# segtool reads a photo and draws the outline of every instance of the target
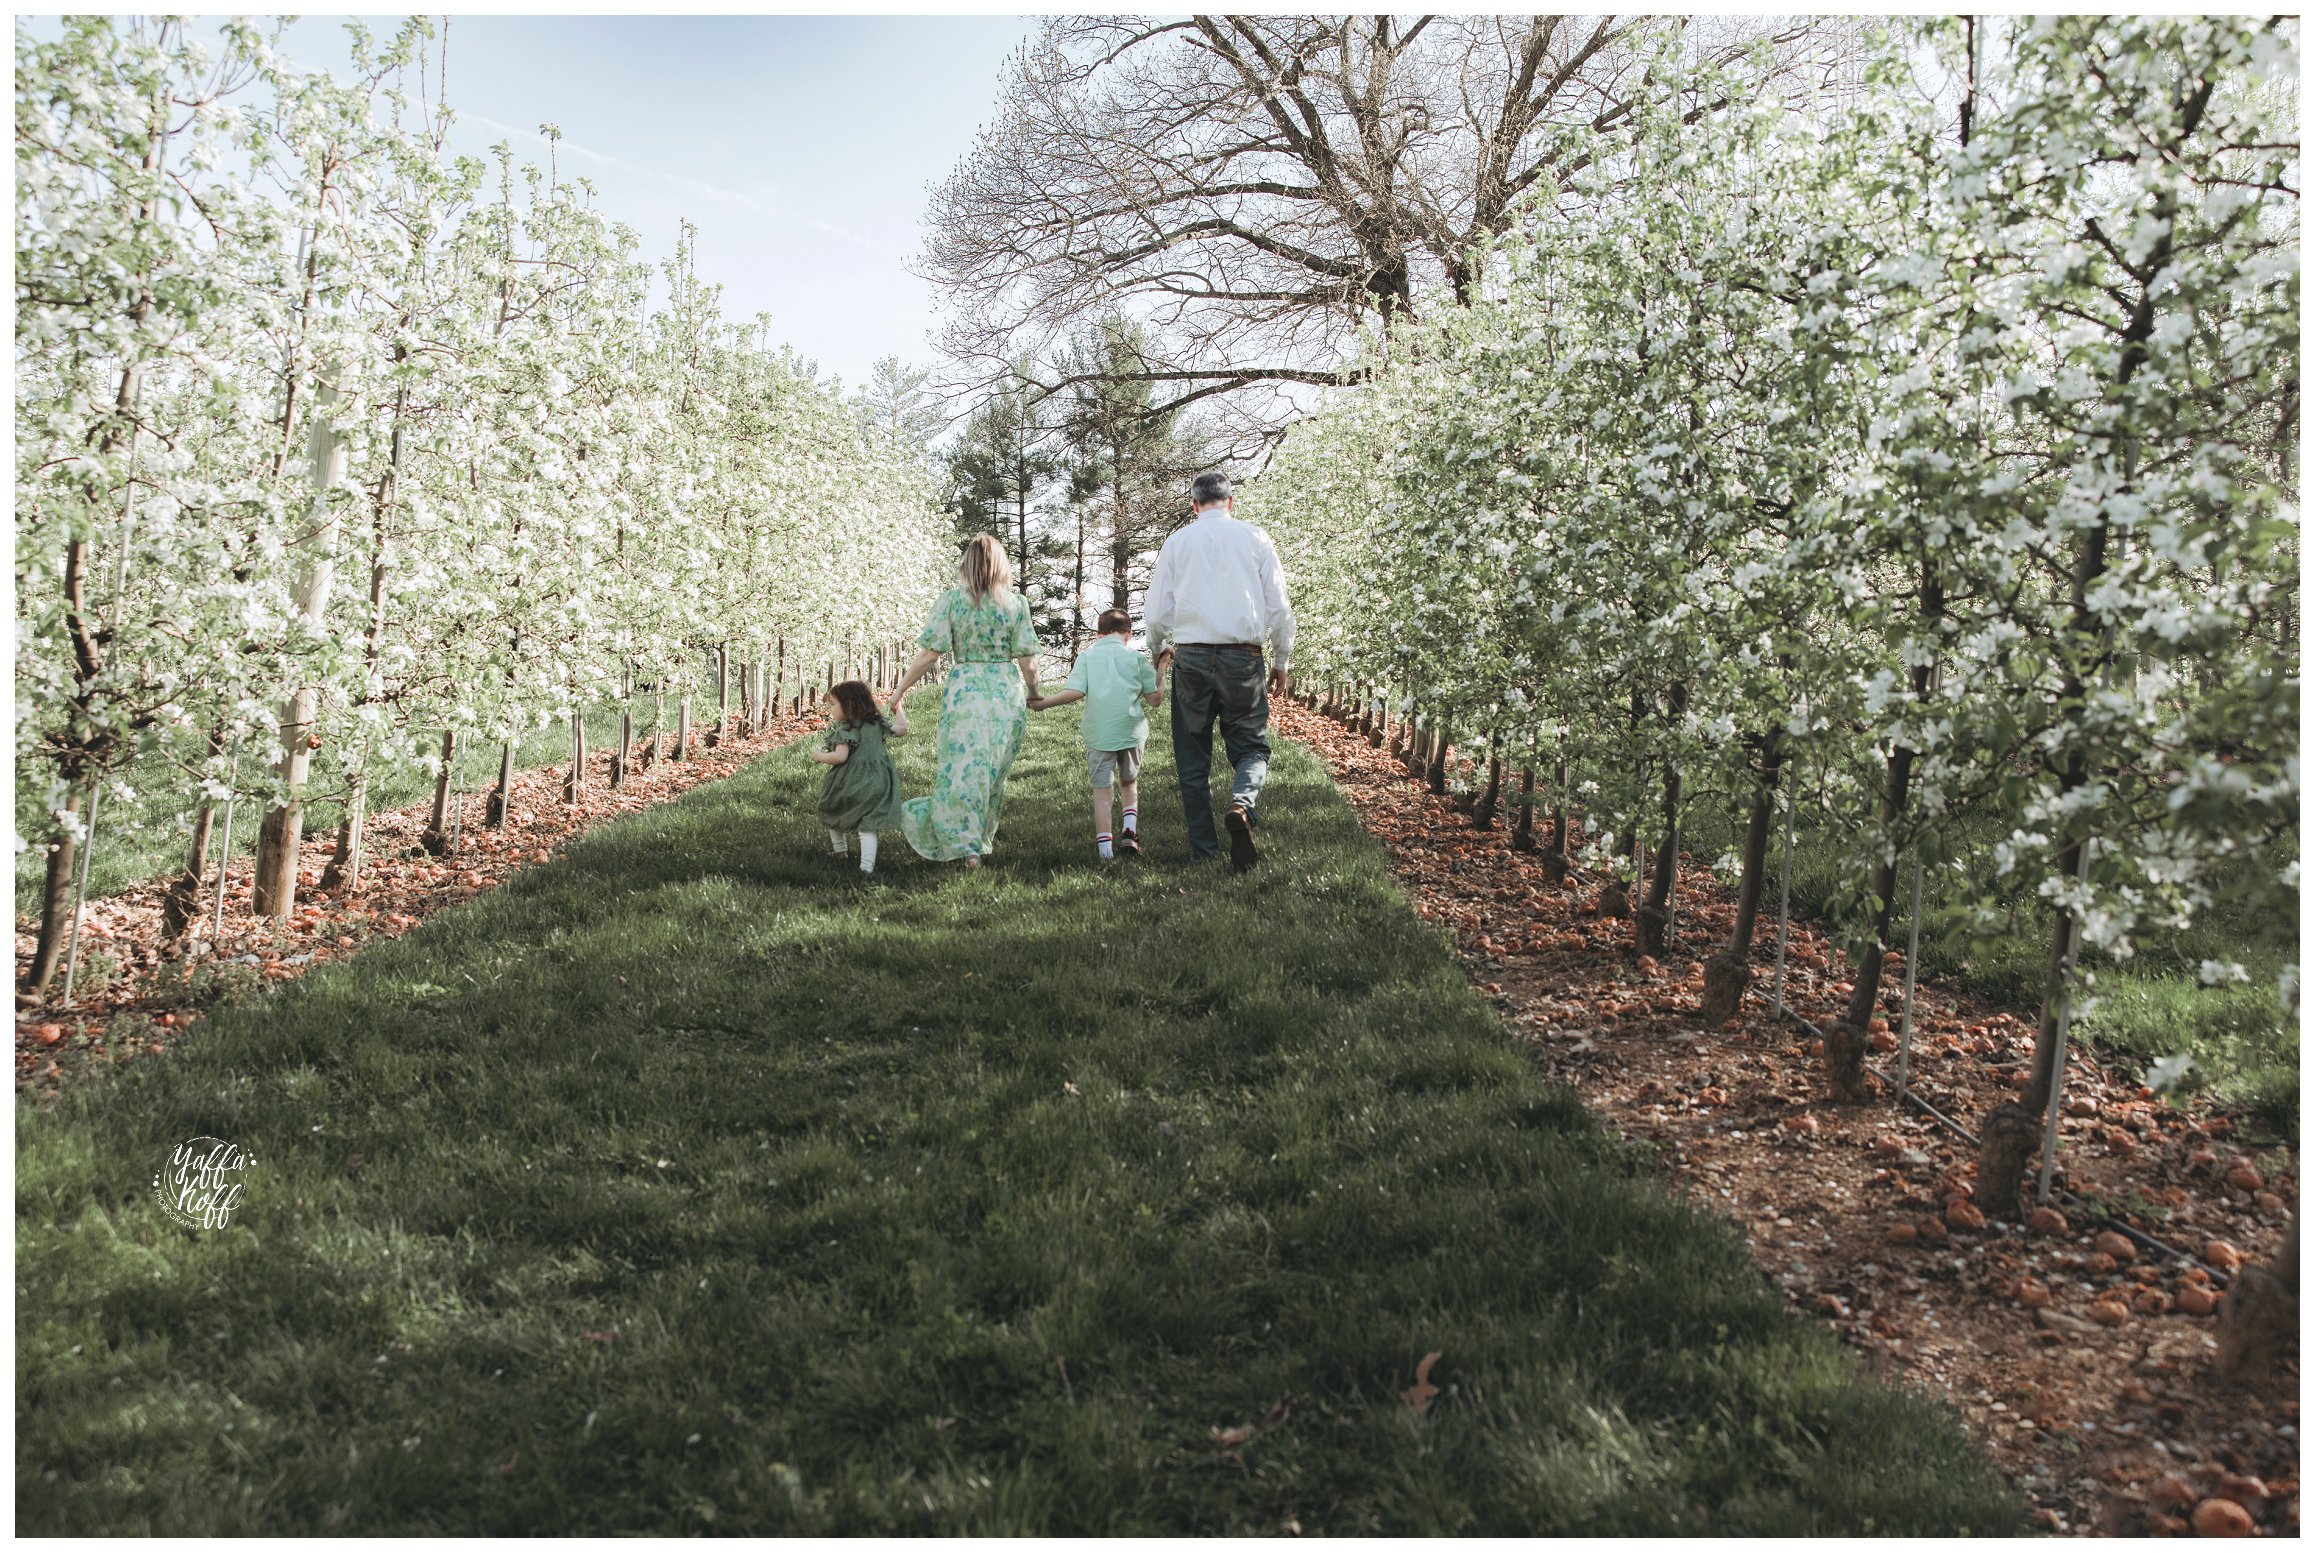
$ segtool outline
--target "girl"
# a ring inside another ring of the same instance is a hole
[[[822,750],[811,755],[811,760],[828,766],[818,806],[820,822],[827,827],[836,857],[848,856],[847,831],[860,833],[860,869],[865,875],[874,873],[878,833],[896,826],[900,817],[896,772],[885,747],[886,734],[905,735],[905,716],[890,724],[881,715],[866,683],[853,680],[835,684],[826,694],[833,712]]]

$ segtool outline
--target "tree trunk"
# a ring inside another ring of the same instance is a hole
[[[1646,894],[1637,914],[1636,927],[1640,953],[1661,957],[1668,949],[1678,865],[1679,828],[1678,823],[1682,777],[1677,765],[1667,760],[1662,770],[1662,816],[1665,829]],[[1674,680],[1667,689],[1667,727],[1677,728],[1688,704],[1685,682]]]
[[[68,830],[49,848],[44,875],[42,916],[34,956],[23,990],[35,994],[44,994],[62,957],[72,918],[71,896],[78,851],[77,838]],[[76,783],[63,802],[62,813],[77,818],[81,812],[83,797]]]
[[[2290,1379],[2282,1360],[2299,1336],[2299,1220],[2296,1212],[2276,1257],[2265,1265],[2245,1265],[2237,1273],[2217,1311],[2217,1351],[2212,1360],[2211,1377],[2223,1383],[2240,1383],[2258,1390],[2282,1390]]]
[[[509,823],[511,816],[511,793],[514,776],[515,745],[512,739],[502,742],[501,759],[497,779],[486,807],[485,822],[488,827],[504,829]]]
[[[584,770],[586,758],[586,746],[583,713],[574,710],[571,714],[570,733],[571,759],[564,786],[563,798],[567,805],[577,805],[581,800],[584,789]]]
[[[2060,908],[2053,917],[2049,966],[2024,1110],[2039,1119],[2054,1101],[2063,1054],[2061,1040],[2079,925],[2069,909]],[[2101,629],[2088,600],[2108,566],[2109,524],[2103,520],[2083,530],[2069,579],[2072,631],[2084,642]],[[2120,332],[2117,384],[2125,387],[2145,363],[2156,322],[2156,300],[2149,283],[2141,280],[2126,327]],[[1997,1162],[1981,1151],[1978,1203],[1985,1212],[2014,1211],[2024,1162],[2011,1172],[2007,1158]],[[2155,235],[2146,259],[2145,276],[2163,275],[2175,237],[2176,191],[2158,186],[2149,214]],[[2207,80],[2181,103],[2176,134],[2181,141],[2195,132],[2213,100],[2213,84]],[[2082,751],[2073,750],[2061,778],[2060,812],[2064,798],[2081,787],[2089,775]],[[2062,849],[2058,860],[2060,873],[2080,878],[2086,838],[2074,838]],[[2086,680],[2071,664],[2063,678],[2058,705],[2077,704],[2086,692]],[[2125,443],[2125,474],[2135,461]],[[1989,1176],[1989,1163],[2002,1165],[2002,1174]]]
[[[1621,877],[1612,877],[1604,885],[1595,905],[1595,913],[1602,917],[1621,920],[1631,916],[1630,888]]]
[[[1532,851],[1535,845],[1533,831],[1534,809],[1533,801],[1534,777],[1532,766],[1522,769],[1520,776],[1521,790],[1517,816],[1510,841],[1512,848],[1519,851]]]
[[[456,733],[455,729],[445,729],[442,740],[441,767],[436,779],[428,825],[419,838],[419,845],[432,855],[439,857],[447,854],[451,849],[449,834],[450,804],[455,775]]]
[[[1016,586],[1025,597],[1028,592],[1028,545],[1026,519],[1026,500],[1028,492],[1028,481],[1026,471],[1025,444],[1016,430],[1016,442],[1017,554],[1015,564]]]
[[[1085,509],[1082,502],[1072,501],[1076,531],[1075,557],[1072,586],[1073,596],[1069,643],[1069,664],[1074,667],[1081,648],[1085,627],[1086,537]]]
[[[1552,797],[1552,837],[1543,862],[1546,880],[1556,885],[1564,882],[1568,871],[1567,849],[1568,831],[1565,801],[1567,786],[1567,768],[1564,759],[1555,763]]]
[[[344,817],[338,828],[332,853],[317,884],[318,892],[326,894],[358,888],[363,863],[367,774],[366,765],[355,773]]]
[[[729,657],[728,644],[719,644],[716,650],[717,665],[716,669],[718,713],[714,726],[703,736],[703,745],[708,748],[718,747],[724,737],[729,714],[730,691],[729,680]]]
[[[258,914],[285,920],[294,909],[302,828],[302,793],[310,768],[310,730],[318,700],[317,686],[300,686],[284,705],[281,722],[282,749],[273,772],[286,791],[285,799],[267,809],[261,824],[253,887],[253,907]],[[314,419],[309,440],[312,534],[302,547],[307,554],[295,603],[302,618],[316,630],[324,622],[333,579],[338,520],[328,494],[343,480],[346,456],[344,440],[331,425],[326,412],[339,398],[334,384],[325,377],[317,384]]]
[[[1428,790],[1435,796],[1443,796],[1446,790],[1447,768],[1450,744],[1446,726],[1442,723],[1432,739],[1426,775]]]
[[[624,789],[632,761],[634,748],[633,687],[632,669],[623,670],[621,694],[621,721],[618,747],[611,767],[610,786],[615,791]]]
[[[1494,829],[1502,781],[1502,765],[1498,743],[1491,741],[1490,746],[1487,784],[1472,813],[1472,819],[1475,829]]]
[[[385,620],[389,521],[399,492],[399,478],[403,463],[408,395],[406,387],[397,390],[393,406],[388,463],[379,480],[372,504],[372,549],[364,646],[363,704],[370,703],[384,694],[383,676],[380,668]],[[318,883],[324,893],[359,888],[363,863],[368,751],[363,751],[355,774],[352,789],[331,857]],[[397,365],[407,359],[408,347],[397,338],[390,357]],[[398,322],[406,331],[412,318],[405,307]]]
[[[690,721],[688,689],[679,694],[679,713],[675,757],[679,760],[689,760]]]
[[[1826,1075],[1832,1098],[1842,1104],[1865,1100],[1862,1069],[1871,1019],[1878,1001],[1883,961],[1894,911],[1898,866],[1894,846],[1874,868],[1870,895],[1875,903],[1870,919],[1870,947],[1855,971],[1852,993],[1843,1016],[1827,1028],[1825,1044]],[[1901,747],[1893,749],[1887,765],[1882,812],[1884,835],[1892,833],[1906,810],[1914,751]]]
[[[204,797],[196,812],[194,829],[184,870],[167,888],[162,901],[162,935],[165,942],[174,942],[184,935],[200,912],[200,900],[206,872],[206,857],[214,825],[214,802]],[[226,744],[221,726],[210,734],[210,753],[214,756],[226,753]]]
[[[1735,920],[1729,940],[1719,954],[1707,962],[1700,1012],[1705,1024],[1716,1026],[1736,1017],[1751,979],[1749,960],[1760,902],[1765,888],[1766,856],[1773,824],[1775,800],[1781,772],[1783,729],[1775,729],[1757,742],[1763,761],[1754,786],[1742,856]]]
[[[504,831],[514,815],[514,740],[509,738],[498,745],[498,781],[491,788],[491,797],[482,809],[482,822],[496,831]]]
[[[1872,883],[1871,943],[1864,963],[1858,966],[1845,1015],[1826,1029],[1824,1058],[1830,1096],[1837,1104],[1864,1101],[1863,1064],[1869,1040],[1869,1026],[1877,1001],[1895,902],[1898,871],[1897,848],[1891,843],[1875,868]],[[1882,811],[1882,828],[1885,841],[1894,836],[1907,811],[1914,750],[1901,747],[1892,750],[1887,765]],[[1942,616],[1944,601],[1942,582],[1932,563],[1924,563],[1920,590],[1921,619],[1930,623]],[[1911,670],[1912,689],[1917,702],[1927,698],[1934,666],[1926,663]],[[1980,1196],[1977,1205],[1989,1214],[1998,1211]]]
[[[1130,609],[1131,523],[1126,495],[1125,458],[1122,441],[1113,431],[1111,468],[1112,482],[1112,513],[1110,537],[1111,583],[1111,608]]]
[[[162,902],[162,935],[165,942],[174,942],[182,936],[199,913],[199,899],[205,876],[206,856],[214,826],[214,804],[204,798],[197,811],[185,869],[168,887]]]

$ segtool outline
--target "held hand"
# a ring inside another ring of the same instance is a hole
[[[893,732],[897,735],[905,735],[908,730],[908,722],[904,710],[897,700],[892,707],[891,721]]]
[[[1274,667],[1269,670],[1268,681],[1269,690],[1272,694],[1283,695],[1287,692],[1288,684],[1287,672],[1284,668]]]
[[[1046,709],[1047,703],[1042,696],[1032,695],[1026,698],[1027,709],[1034,712],[1040,712]]]

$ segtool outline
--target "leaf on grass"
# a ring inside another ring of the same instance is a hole
[[[1066,1095],[1076,1096],[1079,1092],[1076,1085],[1071,1081],[1064,1081],[1062,1088]]]
[[[1416,1369],[1414,1385],[1402,1391],[1401,1395],[1418,1416],[1426,1414],[1431,1401],[1439,1392],[1439,1388],[1431,1384],[1429,1378],[1435,1364],[1442,1356],[1442,1351],[1432,1351],[1421,1360]]]
[[[602,1344],[609,1344],[616,1341],[617,1335],[616,1330],[608,1330],[596,1331],[582,1331],[582,1337],[586,1340]]]
[[[493,1469],[497,1475],[506,1476],[513,1473],[519,1461],[519,1448],[517,1448],[503,1461],[495,1465]]]
[[[1251,1439],[1255,1431],[1254,1425],[1242,1425],[1226,1429],[1214,1427],[1210,1431],[1217,1445],[1226,1449],[1241,1446]]]
[[[1270,1407],[1266,1412],[1262,1420],[1262,1427],[1266,1429],[1276,1428],[1286,1422],[1290,1416],[1294,1396],[1289,1394]]]

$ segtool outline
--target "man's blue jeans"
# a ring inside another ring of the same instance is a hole
[[[1213,727],[1219,720],[1226,754],[1232,768],[1230,800],[1246,808],[1250,822],[1266,776],[1269,756],[1267,674],[1263,653],[1255,648],[1192,644],[1176,646],[1172,672],[1170,728],[1191,856],[1195,859],[1219,856],[1210,785]]]

